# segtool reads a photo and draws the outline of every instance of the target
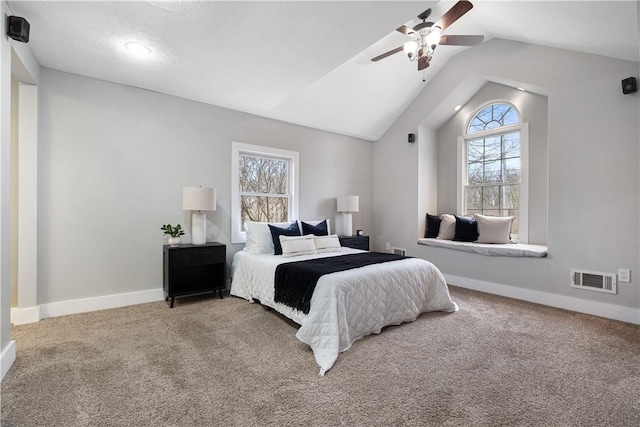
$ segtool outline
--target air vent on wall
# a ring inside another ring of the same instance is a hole
[[[405,256],[406,254],[406,249],[402,248],[394,247],[392,247],[392,253],[398,255]]]
[[[615,274],[573,269],[571,271],[571,287],[596,291],[615,294],[617,293],[617,287],[616,276]]]

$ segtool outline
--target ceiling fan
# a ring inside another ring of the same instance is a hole
[[[468,1],[462,0],[457,3],[436,22],[428,22],[426,21],[431,13],[431,9],[427,9],[417,17],[423,21],[412,28],[403,25],[395,30],[409,36],[410,40],[403,45],[373,58],[370,60],[375,62],[404,50],[411,61],[418,61],[418,71],[426,69],[429,65],[436,47],[440,45],[471,46],[479,44],[483,41],[484,36],[480,35],[442,35],[442,32],[449,26],[469,11],[474,6]]]

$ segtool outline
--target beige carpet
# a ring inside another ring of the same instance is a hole
[[[640,327],[451,287],[452,295],[462,310],[454,314],[426,313],[414,322],[384,329],[382,333],[358,341],[342,355],[325,377],[320,377],[311,350],[295,338],[296,326],[275,313],[237,298],[196,297],[177,300],[174,310],[161,302],[42,320],[36,324],[13,327],[12,334],[17,343],[17,360],[1,385],[2,426],[194,426],[311,425],[386,426],[390,425],[575,426],[640,426]]]

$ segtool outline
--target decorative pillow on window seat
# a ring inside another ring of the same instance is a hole
[[[510,233],[512,222],[515,217],[513,216],[505,217],[487,216],[479,214],[474,214],[477,225],[479,236],[477,240],[478,243],[489,243],[504,244],[510,242]]]
[[[476,220],[472,218],[455,216],[456,223],[455,226],[455,235],[453,240],[458,241],[473,242],[478,239],[478,229]]]
[[[425,238],[437,238],[439,233],[441,221],[442,221],[439,216],[431,215],[427,213],[426,216],[426,223]]]
[[[442,214],[440,217],[441,221],[439,231],[436,239],[446,240],[450,240],[454,239],[455,235],[456,227],[456,219],[454,215],[450,214]]]

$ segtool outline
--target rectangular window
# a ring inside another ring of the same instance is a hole
[[[289,159],[272,158],[245,153],[240,153],[239,177],[241,209],[241,223],[248,221],[267,222],[284,222],[288,220],[289,208],[289,202],[292,196],[289,190]]]
[[[297,218],[298,206],[298,153],[296,152],[234,142],[232,152],[232,187],[231,191],[232,201],[232,231],[231,235],[232,243],[244,243],[246,239],[244,225],[246,221],[269,222],[285,222]]]
[[[464,187],[465,209],[465,215],[472,215],[476,213],[494,216],[516,216],[512,226],[512,234],[518,234],[518,216],[520,197],[521,160],[520,147],[520,130],[517,131],[471,139],[466,142],[466,182]]]

